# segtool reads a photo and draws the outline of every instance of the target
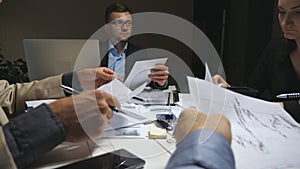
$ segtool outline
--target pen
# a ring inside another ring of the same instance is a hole
[[[133,127],[139,125],[143,125],[141,124],[145,125],[150,124],[155,122],[155,120],[147,120],[145,121],[136,123],[127,125],[120,127],[109,129],[105,130],[105,132],[113,131],[116,130],[120,130],[121,129]]]
[[[68,93],[73,94],[80,94],[80,92],[68,86],[62,85],[61,84],[61,88]],[[116,106],[109,105],[109,106],[112,111],[121,113],[122,112],[115,107]]]
[[[281,94],[276,96],[277,98],[286,99],[300,99],[300,93],[287,93],[285,94]]]
[[[65,91],[70,94],[80,94],[80,92],[68,86],[62,85],[61,84],[61,88]]]
[[[121,111],[114,106],[110,105],[109,104],[110,109],[115,112],[119,112]]]
[[[131,98],[137,100],[139,101],[145,102],[147,102],[143,99],[135,96]]]

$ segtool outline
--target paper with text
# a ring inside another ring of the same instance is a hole
[[[154,59],[142,61],[137,61],[134,65],[128,76],[125,81],[124,84],[131,89],[135,89],[136,88],[142,84],[146,82],[147,84],[151,82],[151,79],[147,76],[151,73],[150,70],[154,68],[158,64],[165,64],[167,60],[167,58],[162,58],[158,59]]]

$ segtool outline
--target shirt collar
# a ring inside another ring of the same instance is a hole
[[[121,55],[124,55],[126,53],[128,45],[128,43],[127,41],[122,51]],[[116,49],[114,46],[111,42],[110,40],[109,43],[109,52],[112,48]]]

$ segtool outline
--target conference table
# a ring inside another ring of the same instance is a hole
[[[100,138],[85,142],[80,143],[76,143],[64,142],[55,148],[44,156],[33,165],[32,164],[32,168],[48,169],[49,168],[56,168],[70,164],[81,160],[90,158],[120,149],[125,149],[142,159],[145,160],[145,169],[161,169],[165,168],[169,159],[174,152],[176,148],[176,142],[172,135],[172,131],[167,131],[166,136],[167,134],[167,139],[159,139],[139,138]],[[161,109],[162,110],[166,109],[174,111],[177,111],[173,113],[178,116],[182,109],[182,107],[176,106],[157,105],[153,106],[149,105],[148,108],[155,107],[155,110]],[[180,101],[184,97],[189,100],[188,94],[180,94]]]

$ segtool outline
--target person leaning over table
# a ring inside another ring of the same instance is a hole
[[[138,51],[143,50],[143,48],[134,44],[129,42],[129,38],[132,32],[132,19],[131,10],[126,6],[122,4],[111,4],[106,8],[105,15],[106,22],[105,29],[110,38],[108,41],[100,42],[100,48],[101,56],[104,56],[101,62],[100,66],[108,67],[109,68],[116,72],[120,79],[124,79],[129,72],[126,72],[132,69],[134,63],[139,60],[148,59],[148,58],[145,52],[141,52],[139,55],[132,54]],[[152,80],[149,85],[150,87],[163,90],[168,88],[168,83],[169,71],[167,66],[163,65],[156,65],[156,69],[152,69],[150,74],[148,76]]]
[[[176,140],[177,148],[174,153],[169,160],[166,169],[197,169],[201,168],[210,169],[235,169],[235,162],[233,152],[230,145],[232,137],[230,123],[226,117],[220,114],[207,115],[194,109],[185,109],[180,115],[176,126],[174,132],[174,136]]]
[[[115,73],[111,70],[107,68],[97,68],[95,69],[87,69],[79,71],[75,73],[68,73],[61,75],[51,77],[38,81],[34,81],[27,83],[8,84],[6,80],[0,80],[0,117],[1,121],[0,130],[0,168],[10,169],[26,167],[59,144],[64,141],[77,142],[85,141],[93,137],[98,137],[103,132],[104,128],[112,116],[112,111],[109,107],[109,105],[120,107],[118,101],[110,95],[102,91],[92,89],[100,86],[116,77]],[[77,87],[88,90],[87,91],[75,96],[63,98],[66,95],[59,85],[63,84],[71,87],[72,79],[79,82]],[[35,99],[49,99],[47,98],[62,98],[48,105],[44,104],[25,112],[25,101]],[[80,124],[95,124],[89,136],[86,134]],[[14,116],[8,120],[7,116],[9,117]],[[78,117],[80,118],[80,123]]]
[[[247,81],[246,85],[259,91],[259,97],[270,101],[281,102],[287,112],[298,122],[300,122],[300,105],[296,100],[292,101],[283,101],[276,98],[277,94],[300,92],[300,0],[278,0],[277,6],[279,23],[285,39],[274,40],[266,47],[262,54],[262,56],[253,74]],[[222,83],[224,87],[229,85],[221,76],[217,75],[213,77],[215,83]]]

